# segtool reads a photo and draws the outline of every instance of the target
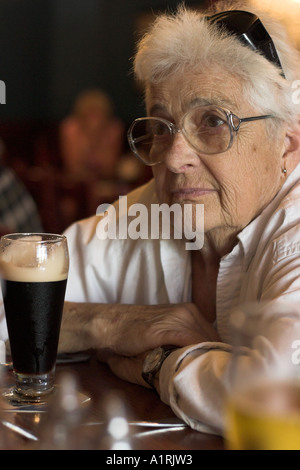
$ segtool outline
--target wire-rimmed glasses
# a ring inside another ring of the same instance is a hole
[[[131,125],[128,131],[128,141],[131,149],[137,157],[141,159],[146,165],[152,166],[163,161],[165,153],[169,151],[172,146],[174,136],[178,133],[182,133],[186,140],[193,149],[202,154],[211,155],[223,153],[230,149],[232,145],[234,137],[239,130],[242,123],[275,117],[270,114],[244,118],[240,118],[231,112],[220,107],[210,105],[192,107],[183,117],[179,127],[166,119],[158,117],[145,117],[136,119]]]

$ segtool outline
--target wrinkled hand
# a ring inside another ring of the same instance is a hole
[[[182,347],[208,341],[219,341],[219,337],[213,325],[204,318],[194,304],[190,303],[147,306],[123,305],[89,304],[84,303],[80,304],[67,302],[64,311],[59,346],[59,351],[69,352],[87,349],[94,349],[98,351],[99,359],[107,363],[115,374],[123,379],[140,385],[147,386],[141,375],[144,358],[148,352],[158,346],[167,345]]]
[[[120,312],[114,319],[113,323],[108,326],[107,333],[107,347],[117,354],[125,356],[134,356],[162,345],[169,345],[181,347],[205,341],[218,341],[219,337],[213,325],[203,318],[194,304],[177,304],[179,305],[149,306],[143,306],[136,311],[136,306],[128,307],[124,312]],[[102,326],[96,322],[95,327],[95,331],[99,331]],[[95,349],[99,349],[100,345]]]
[[[104,304],[89,304],[85,303],[79,304],[66,302],[64,311],[60,337],[59,350],[68,352],[86,349],[105,349],[122,356],[135,356],[162,345],[169,345],[181,347],[205,341],[218,341],[219,337],[214,327],[200,313],[195,305],[190,303],[147,306]]]
[[[114,339],[117,346],[108,351],[100,350],[98,353],[99,360],[107,363],[114,374],[124,380],[150,388],[142,377],[142,368],[144,360],[150,349],[163,345],[171,345],[182,347],[206,341],[220,341],[219,337],[214,327],[202,317],[197,308],[194,304],[181,304],[156,307],[150,311],[144,308],[144,311],[138,319],[131,318],[132,324],[130,328],[127,321],[116,330]],[[156,385],[159,393],[159,381],[157,380]],[[127,327],[127,333],[122,329]]]

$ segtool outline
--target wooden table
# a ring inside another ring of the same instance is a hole
[[[106,397],[113,393],[122,397],[122,402],[125,407],[128,421],[153,421],[164,418],[175,418],[172,410],[161,401],[154,391],[123,381],[113,375],[106,365],[99,363],[95,357],[91,356],[87,361],[75,363],[58,365],[56,370],[58,379],[68,372],[76,378],[81,396],[89,398],[88,402],[81,405],[84,411],[84,424],[79,425],[80,431],[79,443],[75,444],[75,448],[108,449],[102,442],[105,429],[103,422],[105,413],[103,407]],[[133,426],[129,426],[130,433],[127,440],[132,450],[153,450],[162,451],[169,450],[186,453],[187,450],[224,450],[224,443],[221,437],[194,431],[188,427],[170,428],[153,428]],[[5,432],[4,444],[2,441],[2,448],[19,449],[39,449],[41,439],[39,435],[45,429],[45,424],[52,416],[49,410],[39,413],[1,413],[4,417],[37,435],[39,440],[35,442],[29,439],[19,436],[15,432],[2,428],[2,436]],[[6,372],[7,383],[13,383],[12,372]],[[74,431],[74,439],[79,435]],[[0,448],[1,446],[1,432],[0,434]],[[81,442],[82,435],[84,438]]]

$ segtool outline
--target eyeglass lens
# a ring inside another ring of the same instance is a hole
[[[224,110],[213,107],[199,107],[191,110],[184,116],[181,131],[188,142],[195,150],[207,154],[212,154],[221,153],[225,151],[229,148],[232,136],[231,129],[228,122],[228,118]],[[143,118],[135,121],[131,131],[131,137],[134,149],[137,155],[148,165],[152,165],[159,162],[163,159],[165,152],[169,151],[172,145],[174,136],[176,129],[172,124],[158,118]]]

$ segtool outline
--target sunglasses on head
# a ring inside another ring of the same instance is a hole
[[[211,23],[218,25],[234,35],[243,43],[255,51],[259,51],[265,58],[281,69],[281,75],[285,78],[284,72],[281,64],[274,44],[270,36],[260,20],[255,14],[246,11],[235,10],[231,11],[227,11],[215,14],[204,18]]]

